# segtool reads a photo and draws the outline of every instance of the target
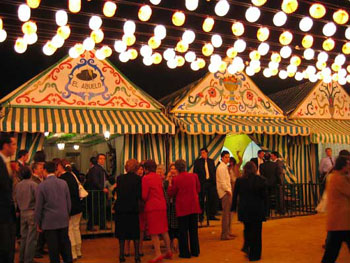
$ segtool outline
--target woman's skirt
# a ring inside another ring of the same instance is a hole
[[[118,239],[127,240],[136,240],[140,238],[140,234],[139,215],[137,214],[116,214],[115,221],[115,234]]]
[[[148,233],[151,235],[161,234],[167,232],[168,230],[167,211],[165,210],[158,210],[154,211],[149,211],[145,212],[147,225],[148,227]]]

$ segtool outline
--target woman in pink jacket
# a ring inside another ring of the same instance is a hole
[[[149,261],[149,263],[161,262],[163,258],[172,258],[172,254],[170,246],[170,241],[168,233],[167,211],[165,198],[164,196],[163,185],[161,176],[155,173],[156,169],[156,164],[153,160],[149,160],[144,163],[145,175],[142,180],[142,197],[145,202],[145,206],[144,209],[146,220],[148,227],[148,231],[151,236],[152,240],[155,250],[155,258]],[[166,253],[162,255],[160,249],[159,234],[162,235],[166,245],[167,251]]]

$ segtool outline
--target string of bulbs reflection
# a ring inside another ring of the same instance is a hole
[[[239,38],[244,34],[245,30],[244,24],[239,21],[234,22],[231,27],[233,35],[238,38],[231,47],[227,49],[226,54],[229,59],[224,59],[218,54],[214,53],[215,49],[222,46],[223,40],[220,34],[212,34],[210,43],[205,43],[202,47],[202,55],[209,58],[208,70],[213,73],[219,71],[223,72],[227,70],[231,74],[245,70],[248,76],[252,76],[262,70],[260,59],[271,52],[270,61],[267,67],[263,69],[263,76],[268,77],[279,75],[280,78],[294,77],[298,80],[308,79],[312,82],[319,80],[329,83],[333,80],[343,85],[350,81],[350,65],[343,69],[346,59],[345,55],[350,54],[350,42],[343,40],[342,50],[343,54],[337,54],[331,66],[326,66],[329,56],[327,52],[333,50],[336,44],[332,37],[338,29],[334,21],[339,25],[343,25],[349,21],[349,14],[344,10],[340,9],[333,13],[333,22],[326,22],[322,31],[326,38],[322,44],[323,51],[318,52],[317,56],[315,51],[312,47],[315,40],[311,34],[306,34],[303,38],[301,43],[304,49],[303,59],[310,61],[318,57],[315,65],[309,65],[302,71],[298,71],[298,66],[302,65],[302,57],[293,54],[293,49],[289,46],[293,40],[293,34],[286,29],[279,35],[279,41],[282,46],[279,52],[270,50],[270,46],[267,41],[271,32],[268,27],[262,26],[257,31],[257,39],[261,42],[256,50],[252,50],[249,54],[250,61],[244,61],[240,56],[247,48],[247,43],[243,38]],[[193,51],[189,50],[190,45],[195,41],[196,36],[193,30],[185,30],[181,39],[174,48],[168,48],[162,53],[156,51],[161,45],[167,33],[166,27],[162,25],[154,26],[154,35],[148,39],[148,43],[141,46],[139,50],[133,47],[136,41],[135,31],[136,27],[135,21],[125,21],[123,29],[124,33],[122,39],[114,41],[114,49],[118,54],[120,61],[125,62],[136,59],[140,53],[143,58],[143,63],[147,66],[160,63],[165,59],[169,69],[183,66],[186,62],[190,63],[191,69],[196,71],[205,67],[208,62]],[[40,0],[27,0],[27,4],[20,5],[18,9],[18,19],[23,22],[22,31],[24,35],[16,40],[14,48],[17,53],[24,53],[29,45],[36,43],[38,39],[36,23],[30,20],[31,10],[40,6]],[[103,43],[104,33],[101,28],[103,21],[99,16],[91,16],[89,23],[91,34],[81,43],[76,44],[69,49],[69,55],[73,58],[77,58],[86,51],[95,49],[96,44]],[[49,56],[54,54],[58,48],[62,47],[72,32],[68,24],[68,15],[66,11],[58,10],[55,16],[58,28],[55,36],[43,46],[43,53]],[[282,11],[277,12],[273,18],[273,22],[276,27],[281,27],[287,22],[287,15],[296,11],[298,7],[298,0],[283,0],[281,6]],[[259,18],[261,14],[259,7],[265,4],[268,0],[251,0],[253,6],[248,7],[245,14],[246,20],[251,23],[255,23]],[[322,4],[314,3],[309,8],[310,16],[316,19],[321,19],[326,13],[326,9]],[[215,14],[222,17],[228,13],[230,6],[227,0],[219,0],[215,6]],[[139,9],[138,16],[139,20],[145,22],[151,18],[152,8],[148,5],[142,5]],[[116,3],[112,1],[106,1],[103,7],[103,14],[107,17],[113,17],[117,9]],[[98,59],[102,60],[112,55],[113,51],[108,45],[104,45],[97,49],[95,54]],[[179,27],[184,25],[186,17],[183,11],[175,11],[172,17],[172,24]],[[313,25],[313,20],[309,17],[304,17],[300,20],[299,29],[304,32],[310,31]],[[78,13],[81,9],[81,0],[68,0],[68,7],[71,13]],[[202,28],[204,32],[211,32],[216,21],[211,17],[206,17],[203,22]],[[194,11],[198,6],[198,0],[185,0],[186,8],[190,11]],[[0,42],[5,41],[7,34],[3,26],[3,22],[0,17]],[[282,59],[290,59],[286,69],[279,69]],[[350,41],[350,27],[345,30],[345,38]],[[158,5],[161,0],[149,0],[154,5]]]

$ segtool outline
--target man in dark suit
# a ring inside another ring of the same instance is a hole
[[[15,154],[17,146],[16,140],[13,136],[4,133],[0,135],[0,262],[9,263],[14,263],[15,243],[15,239],[16,229],[15,222],[16,218],[15,213],[15,209],[13,197],[13,188],[12,190],[13,183],[11,175],[10,161],[10,157]]]
[[[267,210],[266,212],[268,217],[269,216],[271,205],[273,199],[277,200],[277,186],[281,184],[280,178],[278,172],[278,168],[277,163],[271,161],[270,158],[271,157],[269,153],[268,153],[266,154],[265,155],[265,161],[264,163],[260,165],[260,175],[266,179],[266,182],[268,189]]]
[[[206,211],[209,220],[220,220],[215,217],[217,210],[217,206],[218,200],[216,190],[216,171],[215,164],[213,159],[208,158],[208,151],[205,147],[200,150],[201,158],[197,159],[194,164],[194,168],[193,172],[197,174],[201,185],[201,191],[199,195],[200,205],[201,205],[202,213],[199,218],[199,221],[202,222],[204,217],[204,211]]]
[[[62,257],[64,262],[71,263],[72,261],[71,245],[68,234],[69,218],[71,207],[71,202],[69,190],[67,184],[64,180],[59,180],[55,175],[55,162],[47,162],[44,166],[44,176],[46,180],[39,184],[37,190],[37,195],[35,207],[35,221],[39,232],[44,231],[44,235],[48,245],[50,261],[52,263],[60,263],[60,254]]]
[[[281,214],[283,214],[285,213],[285,209],[284,198],[285,200],[284,193],[284,183],[285,177],[284,179],[285,173],[285,172],[283,160],[279,159],[279,153],[275,151],[274,150],[271,154],[271,161],[276,163],[277,167],[277,172],[278,176],[280,179],[280,185],[277,186],[278,193],[277,204],[277,212]]]
[[[260,165],[265,162],[264,161],[265,152],[263,150],[259,150],[257,153],[258,157],[253,158],[252,157],[250,161],[254,162],[254,163],[256,166],[257,170],[257,174],[260,175]]]
[[[101,153],[97,155],[97,163],[89,171],[86,177],[88,188],[89,190],[93,190],[92,194],[88,198],[88,211],[89,215],[87,227],[88,230],[93,230],[93,225],[99,223],[100,228],[101,230],[106,228],[106,194],[108,193],[108,189],[105,187],[105,183],[108,177],[108,175],[104,167],[106,159],[106,155]]]
[[[29,156],[28,151],[24,149],[23,149],[19,151],[17,155],[17,161],[19,164],[20,168],[27,165],[27,161]]]

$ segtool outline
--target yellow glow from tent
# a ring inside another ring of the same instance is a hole
[[[81,9],[81,0],[69,0],[68,3],[69,11],[73,13],[78,13]]]
[[[185,20],[185,14],[183,12],[179,11],[178,11],[174,13],[172,17],[172,23],[176,26],[182,26],[184,24]]]
[[[62,26],[57,29],[57,35],[58,35],[64,39],[65,41],[70,35],[71,31],[69,26],[67,24],[66,26]]]
[[[322,46],[324,50],[328,51],[332,50],[335,46],[335,43],[333,39],[329,38],[325,40],[324,39]]]
[[[106,17],[112,17],[114,16],[117,9],[117,5],[114,2],[110,1],[106,1],[103,7],[103,12]]]
[[[29,35],[33,34],[37,32],[37,27],[36,23],[32,21],[27,21],[29,22],[25,22],[22,26],[22,32],[25,34]]]
[[[132,46],[135,43],[136,39],[135,35],[123,35],[122,39],[124,43],[128,46]]]
[[[276,63],[280,63],[281,59],[281,57],[279,53],[278,53],[275,52],[271,54],[271,61]]]
[[[214,50],[214,47],[211,45],[213,44],[207,43],[203,45],[202,50],[203,55],[207,56],[211,56]]]
[[[203,31],[208,32],[210,32],[213,28],[215,22],[213,18],[209,17],[207,17],[203,22],[202,27]]]
[[[262,27],[258,29],[257,34],[257,39],[262,42],[268,39],[269,37],[269,33],[270,33],[268,28],[266,27]]]
[[[95,30],[91,32],[90,36],[94,41],[97,45],[97,43],[101,43],[103,41],[104,35],[103,31],[100,29],[96,30],[95,32]]]
[[[344,10],[342,9],[340,9],[335,12],[334,12],[333,16],[333,20],[338,24],[341,24],[342,25],[348,22],[349,18],[349,17],[348,13]]]
[[[310,6],[309,12],[312,17],[318,19],[322,18],[326,13],[326,9],[325,8],[322,4],[318,3],[315,3]]]
[[[152,14],[152,10],[150,6],[148,5],[144,5],[140,7],[138,14],[139,19],[144,22],[149,20]]]
[[[153,49],[157,49],[161,44],[161,40],[153,36],[148,40],[148,45]]]
[[[39,7],[41,0],[27,0],[26,2],[29,7],[33,9],[35,9]]]
[[[232,25],[231,29],[233,34],[236,36],[240,36],[243,35],[245,29],[243,24],[240,22],[234,22]]]
[[[189,47],[189,45],[183,41],[182,40],[178,42],[176,46],[175,50],[181,53],[183,53],[187,51]]]
[[[314,39],[313,40],[313,36],[309,35],[305,35],[302,40],[302,45],[304,48],[308,48],[312,47]]]
[[[279,38],[279,42],[283,45],[288,45],[292,42],[293,38],[292,32],[291,34],[289,31],[285,31],[282,33],[281,34]]]
[[[296,0],[283,0],[282,5],[281,3],[281,8],[286,14],[290,14],[296,11],[298,7],[298,1]]]

